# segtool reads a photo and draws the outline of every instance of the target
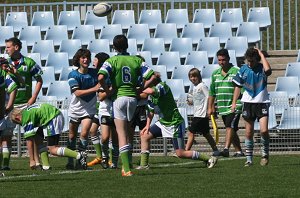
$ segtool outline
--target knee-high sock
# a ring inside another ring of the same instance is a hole
[[[102,151],[99,137],[98,136],[98,135],[94,136],[91,136],[91,139],[96,152],[96,156],[100,158],[102,158]]]
[[[109,154],[109,142],[106,142],[102,143],[101,141],[102,152],[103,158],[109,158],[110,157]]]
[[[120,153],[122,161],[122,166],[125,172],[126,172],[130,171],[129,158],[129,147],[128,145],[124,145],[124,146],[119,148]]]
[[[111,153],[111,157],[112,163],[116,168],[118,164],[119,154],[119,148],[118,144],[112,144]]]
[[[262,134],[261,138],[262,148],[261,146],[262,157],[268,157],[269,155],[269,135],[265,135],[263,136]]]
[[[72,139],[68,139],[67,146],[68,149],[72,150],[76,150],[76,138]],[[69,157],[68,159],[68,163],[71,164],[73,164],[73,158]]]
[[[141,151],[141,153],[140,166],[147,166],[149,163],[149,159],[150,151],[148,150],[144,150],[146,151]]]
[[[48,150],[47,145],[46,147],[43,143],[41,146],[40,144],[39,151],[41,157],[42,165],[45,166],[50,166],[48,152]]]
[[[250,139],[245,139],[246,155],[247,160],[248,162],[252,162],[253,160],[253,155],[254,141]]]
[[[193,151],[192,158],[194,160],[208,161],[209,160],[209,156],[201,153],[197,151]]]
[[[11,154],[11,148],[9,148],[5,146],[4,145],[2,149],[3,161],[3,167],[9,167],[10,158]]]

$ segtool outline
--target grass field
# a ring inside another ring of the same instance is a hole
[[[54,170],[46,172],[29,170],[28,165],[28,159],[20,158],[22,159],[13,158],[11,164],[13,170],[4,172],[6,177],[0,177],[0,197],[95,197],[206,197],[300,197],[300,191],[297,189],[300,184],[299,176],[300,172],[300,160],[299,156],[292,155],[288,156],[271,156],[269,166],[263,168],[259,164],[259,157],[255,158],[254,166],[250,167],[242,167],[246,159],[220,159],[215,168],[211,169],[207,169],[201,161],[182,160],[172,157],[151,157],[151,169],[145,170],[134,171],[135,175],[132,177],[121,177],[120,170],[103,170],[98,166],[88,171],[67,171],[63,169],[67,159],[61,158],[51,158],[51,163]],[[135,162],[139,159],[135,157]]]

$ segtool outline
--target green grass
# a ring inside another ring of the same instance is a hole
[[[226,160],[220,159],[216,167],[212,169],[208,169],[199,161],[183,160],[172,157],[151,157],[151,170],[134,170],[135,176],[124,178],[120,176],[120,170],[103,170],[98,166],[89,171],[65,171],[64,166],[67,160],[63,158],[51,158],[51,163],[54,169],[48,172],[34,171],[29,170],[28,165],[28,159],[13,159],[11,163],[13,170],[4,172],[6,176],[0,178],[0,185],[1,197],[38,197],[77,197],[81,196],[88,197],[219,197],[299,197],[300,193],[298,189],[300,182],[298,176],[300,172],[299,166],[300,160],[298,156],[293,155],[289,156],[271,156],[269,166],[263,168],[259,164],[259,157],[255,158],[254,166],[250,167],[243,167],[245,159],[240,159]]]

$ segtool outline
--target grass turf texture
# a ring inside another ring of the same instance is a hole
[[[265,167],[260,167],[259,162],[260,158],[256,156],[253,167],[244,167],[245,158],[233,159],[234,158],[225,159],[220,159],[215,168],[211,169],[207,169],[201,161],[183,160],[172,157],[151,157],[151,169],[147,170],[134,170],[135,175],[131,177],[122,178],[120,169],[116,170],[105,170],[101,169],[100,165],[94,167],[89,171],[66,171],[64,167],[66,162],[65,158],[51,158],[51,163],[53,170],[45,172],[28,170],[28,159],[21,158],[19,159],[13,158],[11,163],[12,171],[3,171],[6,177],[0,177],[0,188],[1,196],[10,197],[52,197],[77,197],[81,196],[88,197],[183,197],[292,197],[300,197],[300,192],[298,188],[300,181],[297,176],[300,174],[300,160],[299,156],[292,155],[288,156],[271,156],[269,166]],[[137,157],[134,161],[138,161]]]

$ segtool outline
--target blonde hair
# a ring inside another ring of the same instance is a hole
[[[23,109],[19,108],[14,108],[10,113],[9,117],[11,121],[12,120],[14,122],[19,123],[20,121],[16,119],[16,117],[22,114]]]

